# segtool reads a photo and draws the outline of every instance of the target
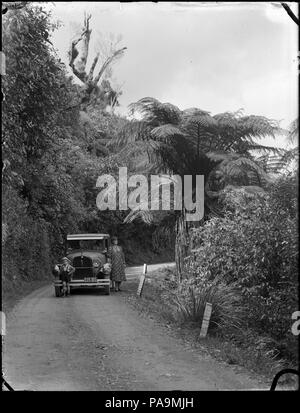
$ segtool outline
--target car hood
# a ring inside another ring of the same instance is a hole
[[[100,261],[105,263],[106,259],[105,258],[105,254],[97,251],[91,251],[83,250],[82,252],[79,250],[68,254],[67,256],[68,260],[69,258],[72,262],[74,258],[82,255],[83,256],[91,258],[94,261],[98,259]]]

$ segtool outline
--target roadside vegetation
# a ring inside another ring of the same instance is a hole
[[[190,337],[194,343],[199,342],[199,334],[206,303],[212,303],[212,312],[207,338],[200,340],[200,345],[204,345],[215,355],[230,363],[246,367],[255,372],[271,378],[282,368],[298,368],[298,337],[292,334],[292,315],[298,308],[298,178],[296,169],[292,172],[279,174],[261,194],[247,192],[242,188],[227,187],[223,194],[223,215],[208,218],[201,226],[192,229],[190,233],[191,254],[185,259],[183,278],[180,282],[175,269],[164,270],[159,274],[149,274],[143,293],[142,299],[133,299],[136,306],[163,319],[165,323],[180,327],[181,334]]]
[[[298,310],[298,214],[297,210],[298,182],[297,150],[298,122],[294,122],[289,131],[283,131],[278,122],[256,115],[245,115],[242,110],[213,114],[199,108],[181,109],[169,103],[163,103],[154,98],[145,97],[131,105],[132,119],[117,115],[116,110],[122,89],[112,83],[112,68],[117,59],[126,57],[126,49],[118,35],[108,45],[104,39],[90,69],[86,70],[91,32],[89,23],[92,16],[85,16],[83,30],[72,43],[69,62],[74,76],[70,76],[50,41],[51,33],[59,28],[42,6],[29,4],[23,9],[8,12],[3,18],[3,51],[6,57],[6,74],[3,78],[3,112],[2,227],[3,291],[11,293],[26,282],[41,281],[50,276],[52,264],[63,254],[65,234],[75,232],[106,232],[119,235],[128,264],[176,260],[176,271],[161,283],[154,280],[156,292],[147,297],[175,322],[191,325],[197,335],[206,302],[212,303],[213,309],[208,341],[222,336],[221,352],[229,354],[233,363],[249,364],[254,369],[264,369],[284,363],[297,363],[298,337],[291,335],[292,313]],[[205,175],[205,216],[198,225],[185,222],[185,211],[99,211],[96,207],[96,179],[101,174],[117,175],[120,166],[127,166],[129,173],[195,175]],[[290,147],[286,150],[260,145],[259,139],[286,133]]]
[[[145,259],[157,261],[173,260],[172,244],[162,252],[158,247],[154,233],[157,227],[139,223],[124,226],[124,214],[108,212],[100,214],[96,207],[96,180],[99,175],[117,170],[119,162],[113,141],[128,121],[114,113],[114,107],[118,105],[117,97],[110,88],[111,66],[107,65],[98,84],[94,84],[93,93],[89,101],[86,96],[86,84],[79,85],[74,82],[56,53],[50,41],[51,33],[59,28],[43,8],[29,3],[25,8],[7,12],[3,17],[3,51],[6,57],[6,75],[2,78],[4,95],[2,125],[3,134],[2,203],[2,243],[3,273],[2,284],[4,292],[18,290],[21,284],[35,280],[40,280],[51,276],[51,265],[63,255],[65,234],[75,232],[102,232],[117,233],[124,247],[128,264],[142,263]],[[104,60],[105,43],[100,57]]]
[[[179,293],[176,278],[176,273],[174,269],[166,269],[149,273],[141,297],[136,297],[137,283],[133,281],[128,282],[126,290],[123,294],[124,299],[131,305],[144,317],[149,318],[158,323],[171,334],[182,340],[189,346],[197,350],[203,355],[207,354],[232,366],[237,372],[245,369],[252,375],[269,387],[276,373],[284,368],[297,368],[297,350],[293,353],[292,349],[288,352],[279,351],[277,342],[266,332],[260,332],[255,328],[247,326],[246,317],[242,317],[242,307],[237,307],[240,303],[237,299],[236,291],[233,296],[230,287],[224,291],[220,290],[220,301],[212,315],[207,336],[199,339],[204,307],[197,313],[193,312],[194,303],[208,299],[215,305],[214,299],[218,294],[214,296],[207,294],[207,290],[199,293],[191,299],[191,293]],[[297,383],[294,375],[288,375],[279,382],[283,388],[296,389]],[[221,324],[219,314],[220,309],[225,310],[225,317],[221,317]],[[292,348],[297,345],[297,339],[293,336],[294,341]],[[182,301],[178,307],[178,300]],[[238,327],[236,321],[240,322]]]

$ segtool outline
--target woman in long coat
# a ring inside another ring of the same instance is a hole
[[[111,278],[113,286],[114,288],[115,286],[115,291],[120,291],[120,286],[122,281],[126,281],[125,270],[126,265],[125,258],[123,251],[121,246],[118,245],[118,238],[114,236],[113,238],[112,236],[112,245],[109,250],[108,255],[111,260]]]

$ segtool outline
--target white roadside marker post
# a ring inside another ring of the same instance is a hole
[[[0,314],[1,312],[1,335],[3,338],[6,334],[6,317],[5,313],[1,311]]]
[[[200,333],[199,338],[203,338],[206,337],[209,325],[209,323],[212,311],[212,304],[210,303],[206,303],[205,309],[202,322],[201,329]]]
[[[139,285],[137,291],[137,295],[140,296],[141,296],[145,280],[147,271],[147,264],[144,264],[143,270],[143,274],[140,276],[140,280]]]
[[[1,50],[0,55],[0,72],[1,76],[6,75],[6,59],[5,55]]]

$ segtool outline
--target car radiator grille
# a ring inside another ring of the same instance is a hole
[[[78,256],[80,257],[75,257],[73,261],[73,267],[75,267],[75,272],[73,276],[73,280],[79,279],[83,279],[86,277],[93,277],[93,264],[92,259],[89,258],[84,256],[82,257]]]

